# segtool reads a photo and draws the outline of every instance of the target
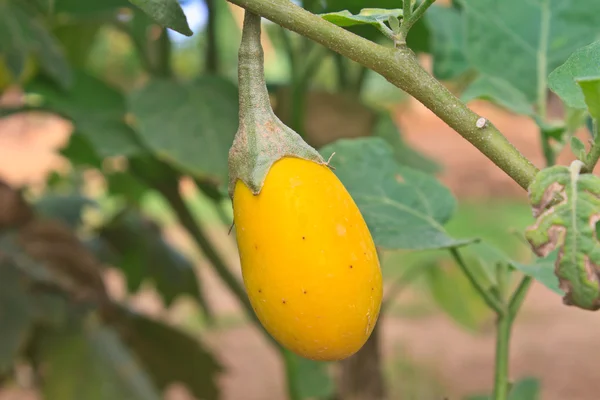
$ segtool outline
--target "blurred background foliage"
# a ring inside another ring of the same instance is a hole
[[[237,58],[242,12],[223,0],[180,0],[186,19],[176,21],[182,32],[189,26],[195,35],[189,37],[158,25],[146,13],[124,0],[0,0],[0,92],[4,92],[0,115],[8,118],[31,112],[57,115],[70,123],[72,133],[59,151],[69,167],[48,175],[44,185],[0,188],[0,387],[25,386],[47,400],[158,399],[179,383],[196,399],[224,399],[221,378],[228,368],[207,338],[221,330],[256,322],[240,282],[233,235],[226,234],[232,223],[231,203],[226,194],[227,153],[237,127]],[[441,310],[458,325],[475,335],[488,332],[493,316],[456,265],[447,249],[460,247],[466,261],[494,287],[494,269],[501,264],[531,274],[555,291],[555,277],[533,261],[518,233],[532,220],[528,206],[522,202],[457,203],[452,193],[437,180],[442,164],[409,146],[392,111],[408,97],[377,74],[306,39],[265,20],[264,41],[267,79],[276,114],[327,157],[336,151],[332,164],[364,213],[381,253],[387,286],[383,318],[413,318]],[[433,74],[464,100],[483,99],[535,120],[534,95],[520,74],[502,67],[505,63],[488,59],[491,46],[480,45],[477,1],[467,0],[435,4],[409,33],[408,45],[416,54],[430,57]],[[393,362],[384,364],[378,329],[364,350],[350,360],[333,365],[310,362],[290,355],[263,336],[280,354],[290,399],[374,399],[373,394],[401,399],[440,399],[448,390],[429,368],[413,363],[402,349],[394,351]],[[399,8],[398,0],[307,0],[296,3],[317,14],[347,9],[356,14],[364,7]],[[218,311],[207,294],[216,280],[207,280],[201,270],[210,269],[233,296],[235,313]],[[167,312],[185,303],[185,318],[172,318],[169,312],[150,315],[133,306],[131,298],[150,290]],[[552,48],[552,69],[564,62],[572,50],[591,41],[590,17],[580,24],[578,41]],[[573,112],[546,133],[564,144],[584,120],[584,114]],[[348,29],[383,46],[393,45],[373,27],[361,26]],[[408,286],[424,296],[404,301],[395,300]],[[125,287],[116,290],[106,283],[113,273],[121,277]],[[527,62],[510,49],[497,57]],[[558,19],[562,11],[557,5],[553,15]],[[585,20],[580,14],[571,24]],[[534,70],[525,79],[536,79]],[[496,43],[493,35],[481,35]],[[495,16],[511,21],[510,15]]]

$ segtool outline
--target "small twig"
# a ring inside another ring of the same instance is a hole
[[[474,288],[475,288],[487,305],[499,315],[504,315],[505,311],[504,307],[497,298],[492,295],[492,293],[487,290],[483,286],[477,279],[456,248],[451,248],[450,251],[454,259]]]
[[[400,39],[404,43],[406,43],[406,38],[410,30],[419,19],[423,16],[425,12],[436,0],[423,0],[416,9],[412,13],[412,0],[405,1],[406,4],[407,2],[408,8],[405,4],[404,11],[399,33]]]
[[[511,297],[508,307],[508,313],[511,325],[514,320],[520,309],[523,303],[529,288],[533,282],[533,278],[530,276],[524,276],[516,289]]]
[[[219,70],[219,49],[217,43],[217,7],[214,0],[205,0],[208,13],[207,25],[206,26],[207,44],[205,56],[206,67],[206,71],[211,74],[218,74]]]

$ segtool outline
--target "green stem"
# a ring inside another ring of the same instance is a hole
[[[508,373],[509,369],[510,339],[513,323],[522,305],[526,295],[533,281],[531,277],[525,275],[511,297],[506,312],[498,315],[497,322],[496,351],[495,368],[494,391],[493,400],[505,400],[508,398],[509,386]]]
[[[297,364],[296,356],[291,352],[283,347],[281,350],[281,354],[283,358],[285,368],[288,398],[290,400],[301,400],[300,392],[299,390]]]
[[[547,167],[553,166],[556,162],[556,151],[552,147],[550,141],[550,137],[543,132],[540,133],[541,137],[542,149],[546,164]]]
[[[509,142],[489,120],[482,129],[477,127],[477,122],[481,117],[471,110],[439,82],[422,68],[413,52],[405,47],[394,49],[376,44],[343,29],[309,12],[287,0],[227,0],[233,3],[313,40],[334,51],[380,74],[392,83],[417,99],[484,154],[522,187],[526,189],[539,170]]]
[[[358,71],[356,80],[354,84],[353,89],[356,94],[360,94],[362,92],[368,73],[369,69],[364,67],[360,64],[360,70]]]
[[[511,297],[508,308],[508,313],[512,324],[518,313],[531,286],[533,282],[533,278],[529,276],[524,276],[516,289]]]
[[[217,8],[215,2],[216,0],[205,0],[208,16],[206,30],[206,35],[207,44],[205,58],[206,66],[205,64],[206,71],[210,74],[218,74],[219,70],[219,58],[217,40]]]
[[[548,0],[541,1],[541,21],[539,41],[539,47],[537,53],[537,104],[537,112],[542,122],[546,121],[547,113],[547,61],[548,43],[550,27],[550,13]],[[543,153],[546,161],[546,166],[553,166],[556,162],[556,152],[551,145],[551,138],[542,132],[541,136]]]
[[[256,110],[272,110],[270,100],[265,81],[264,74],[264,55],[260,40],[261,36],[261,17],[250,12],[246,12],[245,15],[241,42],[238,54],[238,76],[239,98],[239,120],[247,123],[251,123],[255,120]]]
[[[412,15],[412,11],[414,0],[403,0],[403,19],[410,19],[411,15]]]
[[[597,163],[600,158],[600,125],[597,120],[594,119],[592,123],[593,124],[594,138],[594,142],[590,151],[586,158],[586,164],[585,171],[591,173],[594,169]]]
[[[334,58],[337,69],[338,74],[338,87],[339,91],[344,91],[347,89],[348,85],[347,66],[342,55],[338,53],[334,53]]]
[[[497,298],[493,296],[491,292],[484,287],[464,260],[456,248],[451,248],[450,251],[455,261],[468,279],[471,284],[477,291],[481,297],[491,309],[495,311],[499,315],[504,314],[504,307]]]
[[[289,31],[284,28],[280,27],[281,36],[286,54],[287,54],[289,64],[292,78],[292,80],[295,78],[297,70],[297,62],[296,51],[294,48],[290,35]]]
[[[542,0],[541,5],[541,21],[539,41],[539,47],[537,53],[537,79],[538,77],[537,87],[538,91],[537,96],[537,111],[542,120],[545,120],[547,113],[547,60],[548,42],[550,27],[550,19],[549,0]]]
[[[407,15],[407,7],[404,8],[404,14],[401,25],[399,35],[401,39],[405,43],[408,34],[410,30],[419,19],[423,16],[425,12],[436,0],[423,0],[419,6],[412,13],[412,7],[408,7],[409,12]],[[412,0],[407,3],[412,3]]]
[[[512,324],[509,315],[506,314],[502,315],[498,315],[497,322],[496,347],[495,372],[493,400],[507,400],[508,396],[509,386],[508,374],[510,337]]]
[[[312,50],[307,57],[307,60],[305,64],[303,69],[300,74],[299,79],[300,84],[303,85],[308,86],[308,83],[314,76],[318,71],[325,57],[328,53],[327,49],[319,45],[315,45]]]
[[[167,78],[172,76],[171,61],[171,42],[168,35],[167,29],[163,28],[161,31],[160,35],[152,47],[154,51],[153,74],[159,77]]]

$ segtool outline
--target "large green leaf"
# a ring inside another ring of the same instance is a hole
[[[84,1],[78,0],[54,0],[54,9],[56,13],[67,14],[71,14],[79,16],[90,16],[97,13],[106,12],[113,12],[121,8],[130,6],[130,3],[126,0],[88,0]]]
[[[381,115],[374,129],[373,135],[384,139],[392,147],[395,159],[398,164],[409,167],[429,173],[435,173],[440,172],[441,166],[433,160],[427,157],[409,146],[403,139],[399,131],[397,126],[389,113],[386,113]]]
[[[133,317],[128,329],[128,343],[132,350],[143,364],[155,383],[161,390],[165,390],[170,384],[178,382],[185,384],[195,397],[208,400],[219,399],[219,389],[216,378],[222,372],[222,368],[218,361],[206,350],[198,340],[174,328],[138,314]]]
[[[514,87],[508,82],[500,78],[484,75],[480,75],[475,81],[471,83],[461,96],[461,100],[467,102],[476,99],[484,99],[492,102],[508,110],[518,114],[527,115],[534,115],[534,110],[530,103],[523,93],[518,89]]]
[[[335,151],[331,166],[336,167],[335,172],[344,184],[361,210],[377,245],[389,249],[434,249],[458,246],[471,242],[471,240],[456,240],[448,236],[443,227],[444,223],[448,221],[455,210],[456,203],[449,190],[428,174],[397,165],[392,148],[382,138],[342,139],[321,149],[321,154],[327,159]]]
[[[125,122],[126,107],[124,98],[122,94],[102,81],[82,71],[76,71],[75,78],[72,88],[68,91],[63,91],[45,80],[39,79],[32,82],[26,88],[28,93],[40,95],[43,107],[72,119],[75,125],[76,132],[85,136],[98,155],[104,157],[135,154],[144,150],[139,146],[134,132]]]
[[[0,254],[0,364],[0,374],[4,373],[13,366],[17,356],[22,349],[29,336],[35,316],[31,296],[28,295],[25,282],[16,265],[4,256]]]
[[[471,331],[477,331],[485,321],[489,319],[493,314],[489,308],[464,274],[456,265],[446,265],[443,263],[439,263],[434,267],[424,268],[423,270],[432,296],[441,309],[447,313],[452,319],[465,328]]]
[[[131,110],[135,117],[141,137],[151,150],[164,160],[198,177],[207,177],[217,179],[222,183],[226,182],[228,174],[228,152],[238,127],[238,104],[237,89],[230,82],[214,77],[205,77],[198,81],[184,84],[163,80],[152,80],[147,85],[133,93],[129,100]]]
[[[564,303],[585,309],[594,310],[600,308],[600,285],[598,275],[600,263],[600,243],[596,235],[596,223],[600,218],[600,178],[591,174],[580,174],[582,162],[577,160],[572,163],[570,168],[563,166],[556,166],[542,170],[536,177],[529,189],[530,199],[536,220],[535,224],[528,228],[525,235],[533,250],[541,257],[547,257],[552,250],[560,250],[556,259],[556,274],[560,282],[560,286],[566,293]]]
[[[597,38],[600,21],[600,3],[596,0],[579,0],[574,2],[559,0],[541,0],[524,2],[520,0],[460,0],[460,4],[464,6],[467,55],[470,63],[479,70],[487,75],[505,80],[515,88],[520,89],[530,103],[534,103],[539,95],[539,88],[546,86],[547,74],[563,63],[574,50],[590,43]]]
[[[586,105],[589,113],[596,121],[600,121],[600,76],[596,75],[597,76],[583,78],[576,80],[581,89],[584,95]],[[600,73],[600,67],[598,72]]]
[[[172,29],[186,36],[192,36],[193,34],[189,26],[185,15],[179,4],[178,0],[129,0],[130,2],[138,7],[146,13],[159,24]]]
[[[132,210],[125,210],[102,229],[101,235],[119,255],[118,267],[122,269],[127,279],[128,286],[131,291],[137,291],[142,283],[148,279],[153,282],[167,304],[171,304],[179,295],[186,294],[192,296],[197,300],[201,299],[200,290],[193,264],[164,240],[159,227],[153,222]]]
[[[36,57],[45,72],[63,87],[69,87],[72,81],[72,72],[65,58],[62,50],[55,39],[44,25],[41,15],[29,7],[27,3],[21,0],[2,0],[0,4],[0,56],[4,58],[7,65],[14,77],[19,77],[24,70],[26,59],[31,55]]]
[[[600,75],[600,40],[589,45],[579,49],[572,54],[564,63],[551,72],[548,78],[549,88],[553,91],[569,106],[575,108],[586,109],[586,104],[584,95],[576,80],[580,79]]]
[[[84,134],[75,131],[71,135],[67,144],[59,152],[65,157],[75,166],[80,166],[93,167],[98,169],[102,169],[102,157],[99,156],[93,146]]]
[[[426,13],[424,18],[431,33],[431,46],[433,58],[433,73],[436,78],[443,80],[449,80],[457,77],[468,70],[469,66],[465,55],[464,42],[463,22],[461,14],[457,9],[450,7],[437,6],[433,5]]]
[[[44,377],[41,389],[45,400],[105,400],[109,399],[130,400],[160,400],[162,396],[136,359],[122,342],[116,332],[89,320],[86,327],[45,335],[40,348],[41,359],[44,364]]]
[[[53,33],[61,45],[64,50],[66,57],[72,66],[76,68],[85,68],[90,54],[94,47],[96,37],[103,25],[102,21],[76,20],[69,23],[60,24],[53,28]]]

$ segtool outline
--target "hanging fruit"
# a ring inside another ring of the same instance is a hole
[[[254,311],[264,327],[282,346],[306,358],[316,360],[339,360],[349,357],[362,347],[372,332],[379,315],[382,296],[382,278],[377,252],[369,230],[358,208],[346,189],[319,153],[276,117],[271,107],[264,77],[264,57],[260,40],[261,28],[259,16],[246,12],[239,54],[239,79],[240,115],[239,128],[229,154],[229,193],[233,200],[234,219],[244,284]]]

